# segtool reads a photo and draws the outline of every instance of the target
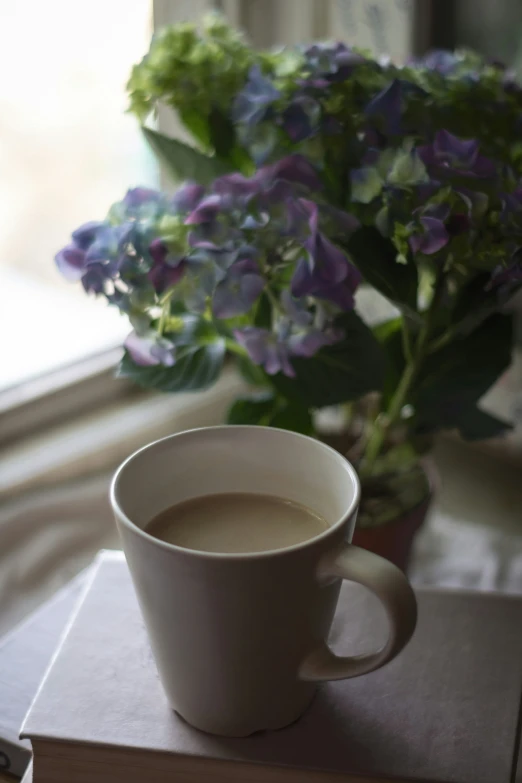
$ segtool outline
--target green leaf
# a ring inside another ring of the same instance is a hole
[[[192,346],[180,349],[175,364],[171,367],[158,366],[146,367],[136,365],[126,351],[118,369],[118,375],[128,378],[142,387],[155,389],[168,392],[194,391],[206,389],[215,383],[221,371],[225,354],[225,345],[224,340],[219,339],[211,343],[200,346]]]
[[[254,175],[256,170],[256,166],[244,148],[237,144],[232,150],[229,158],[232,168],[249,177]]]
[[[236,400],[229,409],[227,416],[227,423],[233,425],[267,425],[276,408],[277,402],[273,394],[267,393],[256,397],[242,398]]]
[[[144,127],[143,132],[147,141],[158,158],[166,167],[169,172],[176,181],[193,180],[201,184],[208,184],[217,177],[230,171],[231,166],[216,157],[210,157],[179,141],[163,135],[151,129]]]
[[[210,142],[214,148],[216,156],[228,165],[231,170],[238,171],[250,177],[255,171],[255,166],[245,149],[237,143],[236,138],[237,134],[234,125],[227,116],[217,108],[213,108],[210,114],[209,120]]]
[[[296,399],[284,404],[269,420],[269,425],[275,427],[307,435],[313,434],[314,430],[313,426],[312,415],[309,409],[300,404]]]
[[[467,337],[457,339],[427,358],[419,375],[413,402],[419,427],[423,430],[458,428],[463,437],[483,437],[482,433],[495,430],[491,418],[477,409],[477,404],[482,397],[510,365],[512,350],[512,316],[497,313],[488,317]]]
[[[383,348],[386,356],[386,368],[385,377],[382,389],[382,403],[385,409],[388,406],[399,383],[405,367],[405,361],[402,336],[402,319],[400,316],[373,327],[373,333]]]
[[[215,108],[212,108],[209,119],[210,139],[211,143],[215,150],[216,156],[221,159],[226,161],[230,161],[230,157],[235,144],[235,132],[234,127],[231,122],[222,112]]]
[[[371,391],[380,390],[384,381],[386,359],[383,349],[371,331],[353,310],[338,318],[335,325],[344,330],[344,337],[340,342],[322,349],[310,359],[297,358],[291,360],[296,373],[296,378],[288,378],[280,373],[272,377],[272,383],[283,396],[290,401],[294,399],[300,400],[305,407],[323,407],[353,400]]]
[[[163,335],[178,347],[183,346],[192,347],[214,342],[220,338],[213,323],[199,315],[184,313],[180,315],[174,315],[170,320],[171,328]]]
[[[264,371],[259,365],[255,365],[247,356],[235,355],[235,361],[239,371],[244,380],[250,385],[263,387],[269,385],[268,377]]]
[[[211,139],[209,125],[206,117],[199,111],[186,109],[180,110],[178,108],[178,113],[181,120],[186,129],[190,132],[195,139],[202,144],[205,149],[211,146]]]
[[[392,242],[381,235],[377,229],[363,226],[354,233],[345,245],[354,262],[367,282],[387,298],[410,315],[418,318],[417,309],[417,299],[418,279],[417,268],[411,260],[406,264],[399,264],[396,260],[397,252]]]
[[[492,275],[488,272],[476,276],[461,289],[457,297],[453,311],[450,327],[455,334],[468,334],[486,318],[494,312],[499,310],[514,294],[518,290],[518,286],[510,290],[507,286],[505,291],[487,290],[487,285],[490,281]]]
[[[379,342],[385,345],[398,334],[400,337],[401,329],[402,319],[400,316],[380,323],[373,327],[373,332]]]
[[[261,328],[270,329],[272,322],[272,307],[270,299],[266,293],[262,293],[255,306],[254,319],[254,326]]]
[[[311,412],[297,400],[285,401],[276,397],[270,392],[255,396],[236,400],[229,410],[227,417],[227,423],[233,425],[249,425],[270,426],[310,435],[314,432]]]

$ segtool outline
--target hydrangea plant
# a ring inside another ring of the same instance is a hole
[[[61,273],[125,313],[132,326],[119,372],[146,386],[168,391],[205,389],[217,380],[228,353],[253,389],[251,395],[235,402],[229,414],[230,423],[258,423],[314,433],[317,410],[340,405],[351,434],[351,453],[363,480],[363,523],[375,524],[422,499],[426,489],[418,455],[437,429],[457,429],[466,439],[500,435],[508,425],[482,411],[477,403],[511,362],[511,320],[501,309],[522,284],[522,92],[502,65],[484,61],[472,52],[437,52],[399,67],[342,44],[320,44],[276,52],[255,52],[218,17],[210,17],[200,29],[190,23],[164,29],[154,41],[148,54],[133,70],[129,83],[130,107],[143,124],[161,104],[173,108],[194,139],[191,147],[144,126],[146,138],[176,180],[185,182],[172,196],[143,188],[131,189],[103,221],[84,224],[55,258]],[[365,322],[358,311],[358,288],[371,287],[394,306],[393,317],[376,325]]]

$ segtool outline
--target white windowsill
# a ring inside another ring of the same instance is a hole
[[[0,369],[0,391],[17,385],[118,345],[122,343],[130,329],[127,319],[122,317],[115,309],[89,298],[76,286],[71,283],[71,288],[51,285],[8,267],[0,267],[0,289],[2,293],[2,307],[0,315],[0,329],[3,336],[2,345],[2,363]]]

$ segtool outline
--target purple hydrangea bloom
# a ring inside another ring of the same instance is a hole
[[[236,98],[232,110],[232,117],[233,121],[251,127],[257,124],[267,117],[267,112],[274,102],[278,100],[280,96],[279,92],[268,78],[263,75],[258,65],[254,65],[250,70],[247,82]]]
[[[310,236],[310,221],[312,214],[317,208],[314,203],[304,198],[295,199],[289,198],[285,204],[285,213],[284,230],[282,233],[286,236],[291,236],[304,242]]]
[[[249,204],[255,200],[255,206],[259,210],[254,223],[249,219],[254,216],[250,214],[245,215],[242,227],[260,227],[266,224],[266,215],[261,215],[259,211],[281,202],[295,194],[290,183],[278,178],[272,166],[268,166],[258,170],[254,176],[248,178],[238,173],[222,176],[215,181],[212,188],[213,194],[208,196],[204,203],[211,199],[211,210],[206,205],[202,215],[205,219],[210,216],[215,203],[216,216],[220,211],[234,208],[245,211]],[[197,207],[192,214],[198,219],[202,211]],[[248,218],[248,224],[244,223]]]
[[[303,209],[304,200],[297,198],[300,186],[307,190],[320,187],[320,181],[314,167],[301,155],[293,155],[282,159],[276,163],[259,169],[254,176],[249,178],[237,173],[220,177],[184,220],[185,225],[195,226],[188,236],[189,246],[206,250],[218,249],[231,242],[233,246],[245,241],[243,230],[255,231],[261,230],[268,225],[283,236],[298,234],[304,238],[309,232],[307,226],[309,216]]]
[[[242,237],[240,232],[223,221],[216,219],[204,223],[196,224],[187,237],[188,247],[205,251],[214,251],[232,247],[235,240],[240,241]]]
[[[438,50],[432,50],[422,57],[413,59],[410,63],[413,67],[422,68],[438,72],[443,76],[447,76],[452,74],[456,70],[462,59],[452,51],[436,49]]]
[[[107,223],[99,221],[90,221],[81,226],[72,233],[72,238],[74,245],[82,250],[86,250],[94,241],[98,232],[108,225]]]
[[[304,56],[311,73],[310,77],[304,82],[305,86],[321,89],[328,87],[331,82],[343,81],[351,75],[355,67],[362,63],[366,62],[366,58],[362,55],[355,52],[343,43],[319,43],[311,45],[304,50]]]
[[[273,164],[262,167],[250,178],[238,173],[234,173],[220,177],[213,183],[211,191],[195,206],[184,222],[188,225],[195,225],[212,222],[221,212],[233,208],[244,209],[255,199],[257,204],[261,209],[265,209],[289,199],[296,199],[295,186],[301,186],[309,190],[319,190],[322,186],[315,167],[302,155],[296,154],[285,157]]]
[[[323,331],[316,329],[309,329],[294,333],[288,338],[288,347],[291,354],[297,357],[310,358],[316,354],[321,348],[331,345],[340,340],[343,336],[341,331],[333,329],[327,329]]]
[[[83,274],[81,280],[84,290],[88,293],[93,293],[97,295],[104,293],[106,282],[108,278],[106,265],[99,263],[95,263],[89,265]]]
[[[230,267],[224,280],[216,286],[212,300],[212,308],[214,316],[218,318],[230,318],[247,313],[263,291],[266,282],[261,275],[258,264],[250,259],[244,259],[236,262]]]
[[[169,341],[161,337],[154,331],[141,336],[133,332],[125,339],[124,346],[130,355],[134,363],[140,366],[153,366],[162,365],[168,367],[175,365],[175,346]]]
[[[402,93],[402,86],[400,80],[395,79],[372,99],[367,105],[365,109],[365,115],[368,117],[376,117],[381,120],[382,125],[382,129],[386,135],[397,135],[401,133]]]
[[[174,285],[181,279],[185,271],[185,264],[182,257],[172,257],[169,253],[167,246],[161,239],[157,238],[149,245],[149,252],[153,260],[153,264],[147,275],[147,277],[157,294],[161,294]]]
[[[274,375],[281,372],[288,377],[294,378],[296,374],[291,362],[291,357],[302,358],[312,358],[321,348],[336,342],[342,337],[342,333],[332,328],[324,330],[303,328],[293,332],[288,325],[283,325],[276,334],[266,329],[255,327],[247,327],[233,331],[236,339],[246,350],[251,360],[256,364],[263,366],[268,375]]]
[[[318,229],[318,206],[308,201],[311,215],[309,220],[310,237],[303,243],[308,252],[308,258],[301,259],[298,263],[291,282],[291,291],[294,296],[301,297],[310,295],[336,302],[342,301],[343,309],[350,309],[354,304],[353,295],[361,279],[359,272],[349,261],[345,254],[322,234]]]
[[[316,169],[303,155],[297,154],[293,154],[281,159],[275,163],[265,167],[258,172],[255,176],[256,181],[267,184],[280,180],[297,185],[301,185],[309,190],[314,191],[322,189],[322,184]]]
[[[462,140],[443,129],[436,134],[433,149],[436,161],[443,161],[453,166],[461,166],[467,169],[472,167],[477,160],[478,152],[478,142],[475,140]]]
[[[308,252],[311,271],[316,272],[324,280],[333,283],[338,283],[346,277],[347,271],[347,259],[344,253],[327,239],[319,230],[319,210],[317,204],[302,199],[301,203],[309,210],[309,217],[310,237],[303,243]]]
[[[330,302],[344,311],[353,309],[355,303],[354,296],[362,278],[358,270],[349,262],[346,277],[338,283],[321,280],[319,276],[311,274],[308,259],[301,259],[298,263],[291,284],[291,291],[294,296],[310,296]]]
[[[288,289],[284,289],[281,294],[281,303],[286,314],[292,323],[302,327],[307,326],[312,322],[312,315],[308,310],[306,304],[306,300],[294,298]]]
[[[430,255],[437,252],[449,242],[449,236],[443,221],[435,217],[428,217],[420,217],[420,222],[422,230],[410,236],[409,241],[410,247],[413,253],[422,253],[426,255]]]
[[[153,189],[142,187],[138,187],[128,190],[123,200],[124,207],[130,210],[134,209],[148,203],[155,203],[161,200],[163,197],[161,193]]]
[[[189,214],[184,221],[186,225],[197,225],[203,223],[211,222],[218,216],[225,203],[225,197],[216,194],[212,194],[202,199]]]
[[[55,262],[62,275],[69,281],[76,281],[80,280],[84,272],[86,263],[85,258],[85,251],[79,247],[75,243],[71,243],[60,250],[55,256]]]
[[[344,280],[348,273],[348,261],[345,254],[319,231],[316,231],[309,240],[305,241],[305,246],[309,254],[309,265],[311,269],[312,276],[321,281],[332,284],[336,284]]]
[[[304,94],[293,99],[282,114],[281,125],[293,143],[297,143],[301,142],[309,138],[318,130],[321,113],[321,108],[319,103],[314,99]]]
[[[106,222],[91,222],[83,225],[73,233],[73,242],[59,251],[55,257],[55,261],[59,270],[66,279],[73,281],[81,280],[85,290],[96,294],[105,293],[105,282],[117,276],[120,263],[125,255],[125,247],[131,237],[133,230],[133,226],[130,222],[119,225],[112,225]]]
[[[481,178],[490,178],[496,176],[496,168],[493,162],[479,154],[479,143],[473,139],[460,139],[446,130],[439,130],[435,136],[433,144],[419,147],[418,152],[421,159],[431,172],[437,176],[453,172],[460,175]]]
[[[222,197],[231,197],[234,201],[238,201],[246,204],[252,197],[258,193],[260,189],[260,185],[263,181],[262,175],[263,169],[260,169],[255,176],[249,178],[239,173],[228,174],[220,177],[213,182],[212,191]]]
[[[77,281],[81,279],[88,264],[93,260],[103,260],[101,259],[91,259],[88,254],[89,250],[97,241],[100,236],[107,236],[112,232],[112,228],[107,222],[91,221],[84,224],[74,231],[72,235],[72,242],[60,250],[55,257],[55,262],[59,270],[64,277],[71,281]]]
[[[245,348],[250,358],[255,364],[263,366],[268,375],[273,375],[282,372],[288,377],[295,377],[296,373],[290,362],[290,351],[288,346],[285,342],[269,330],[251,326],[235,330],[234,335],[238,343]]]
[[[131,239],[134,228],[133,222],[126,222],[119,225],[113,225],[105,224],[97,231],[93,242],[91,243],[86,252],[86,263],[99,262],[107,262],[117,259],[122,253],[125,246]]]
[[[193,211],[204,195],[205,189],[203,186],[193,182],[187,182],[175,193],[171,200],[171,206],[175,213],[188,213]]]

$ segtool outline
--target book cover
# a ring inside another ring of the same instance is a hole
[[[101,560],[90,588],[24,723],[23,736],[34,741],[36,783],[68,780],[38,758],[38,747],[51,742],[45,756],[54,758],[67,753],[78,783],[90,781],[102,758],[110,759],[111,776],[118,771],[118,780],[140,781],[138,760],[147,770],[147,781],[226,780],[329,780],[345,774],[349,780],[424,781],[443,783],[509,783],[513,780],[522,687],[522,598],[455,591],[418,590],[419,624],[413,639],[398,658],[377,672],[356,679],[325,684],[305,716],[288,728],[237,740],[206,735],[190,727],[169,708],[163,694],[125,562]],[[331,640],[337,652],[356,653],[372,648],[384,638],[385,626],[378,601],[357,585],[344,583]],[[276,779],[273,769],[286,771]]]
[[[31,750],[29,741],[19,739],[20,727],[62,635],[85,582],[86,576],[84,572],[61,590],[0,641],[0,769],[21,777],[24,773],[31,756]]]

